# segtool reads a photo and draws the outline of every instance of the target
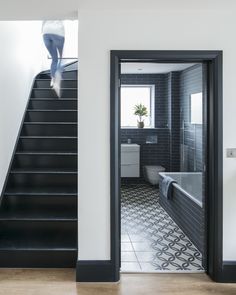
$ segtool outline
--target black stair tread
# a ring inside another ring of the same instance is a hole
[[[32,149],[34,150],[25,149],[21,152],[22,151],[16,152],[16,155],[47,155],[64,156],[76,156],[79,154],[75,151],[77,150],[73,150],[72,152],[68,152],[60,151],[60,149],[56,150],[43,150],[43,151],[39,148],[38,150]]]
[[[55,203],[54,207],[51,205],[43,204],[35,206],[27,206],[27,203],[23,205],[16,204],[15,207],[12,203],[8,207],[6,202],[6,205],[1,207],[0,216],[0,220],[5,220],[14,221],[18,220],[21,221],[56,221],[60,222],[60,221],[64,222],[69,221],[78,221],[75,213],[76,211],[72,212],[71,208],[66,208],[66,206],[57,206]]]
[[[40,101],[49,101],[47,100],[54,101],[76,101],[79,99],[75,98],[30,98],[30,100],[37,101],[35,100]]]
[[[71,156],[75,156],[78,154],[75,152],[58,152],[54,151],[56,152],[49,151],[43,152],[39,151],[29,152],[26,151],[22,152],[17,152],[14,154],[19,155],[50,155],[54,156],[53,155]]]
[[[78,248],[74,247],[60,247],[62,248],[56,247],[50,248],[44,247],[38,248],[40,247],[27,247],[19,245],[19,247],[17,244],[17,247],[11,246],[13,247],[4,246],[3,244],[2,248],[0,245],[0,252],[3,251],[30,251],[28,252],[33,251],[37,252],[40,251],[52,251],[54,253],[55,251],[59,251],[74,252],[78,252]]]
[[[39,88],[34,88],[31,90],[53,90],[53,91],[55,90],[51,87],[41,87]],[[71,88],[67,87],[69,88],[60,88],[60,90],[77,90],[77,87],[69,87]]]
[[[68,242],[66,243],[65,238],[62,244],[61,240],[53,241],[53,239],[49,237],[41,236],[42,237],[39,236],[37,240],[34,241],[31,236],[27,239],[23,234],[21,239],[16,239],[9,237],[2,237],[0,240],[0,251],[3,250],[14,250],[45,251],[51,250],[56,251],[73,251],[77,250],[76,246]],[[45,238],[47,238],[47,243],[44,242]]]
[[[77,136],[42,136],[44,135],[40,136],[32,136],[28,135],[30,136],[20,136],[20,138],[25,139],[77,139]]]
[[[23,168],[25,169],[13,169],[9,172],[12,173],[24,173],[35,174],[39,173],[46,174],[77,174],[77,170],[73,169],[64,169],[64,167],[62,171],[62,169],[55,168],[55,169],[50,168],[44,169],[36,169],[28,168],[30,169]]]
[[[28,112],[77,112],[77,110],[71,109],[27,109]]]
[[[58,222],[77,222],[77,218],[75,217],[57,216],[58,215],[52,216],[41,216],[37,215],[23,216],[19,214],[14,216],[6,213],[7,214],[1,215],[0,213],[0,221],[18,221],[18,222],[22,221],[27,222],[25,221],[44,222],[51,222],[49,221]]]
[[[45,222],[51,222],[49,221],[58,222],[77,222],[77,218],[75,217],[59,215],[53,214],[55,215],[50,214],[46,215],[43,216],[38,214],[32,215],[34,214],[29,215],[23,215],[23,213],[27,214],[25,213],[27,212],[17,213],[16,214],[16,215],[11,214],[11,212],[7,212],[4,214],[0,214],[0,221],[24,221]]]
[[[73,196],[77,197],[78,193],[77,192],[77,188],[72,188],[68,189],[68,187],[62,188],[64,187],[46,187],[42,188],[38,186],[36,187],[19,187],[19,186],[15,188],[10,188],[5,191],[4,194],[4,195],[9,196],[13,195],[17,195],[22,196],[20,195],[27,196],[25,195],[32,196],[39,195],[43,196],[45,195],[54,196],[58,196],[62,195],[63,196],[67,195],[69,196]]]
[[[33,242],[31,238],[30,238],[28,242],[26,239],[22,240],[14,239],[16,240],[8,239],[2,239],[4,238],[0,239],[0,251],[5,250],[16,250],[21,251],[19,250],[36,251],[51,251],[49,250],[56,251],[77,251],[77,250],[76,246],[68,244],[64,246],[60,246],[62,243],[59,241],[52,243],[48,245],[43,243],[39,240]],[[44,240],[41,236],[41,240],[43,241]],[[48,237],[48,240],[50,240],[50,237]],[[41,246],[40,243],[40,241],[41,242]]]
[[[5,251],[9,250],[20,251],[78,251],[77,247],[73,245],[58,246],[61,244],[59,241],[54,244],[50,245],[44,244],[40,245],[39,242],[41,241],[39,241],[32,243],[32,239],[28,242],[25,240],[19,240],[3,239],[5,240],[0,240],[0,251],[5,250]],[[50,237],[47,238],[50,239]]]
[[[15,204],[17,205],[11,204],[8,207],[8,203],[6,201],[6,205],[3,205],[0,212],[0,220],[20,220],[27,221],[25,220],[40,221],[64,221],[62,222],[71,221],[77,221],[76,211],[72,208],[68,208],[65,206],[59,206],[58,207],[56,203],[54,206],[46,204],[42,204],[33,206],[31,205],[27,206],[27,203],[23,205]]]
[[[24,122],[24,124],[31,125],[40,125],[38,124],[43,125],[77,125],[77,122]]]
[[[51,78],[48,79],[44,78],[36,78],[35,81],[51,81]],[[72,79],[62,78],[61,81],[77,81],[77,79]]]

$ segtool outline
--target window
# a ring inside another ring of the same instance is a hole
[[[135,105],[139,104],[143,104],[147,108],[148,112],[148,116],[143,118],[144,119],[145,127],[150,128],[154,128],[155,124],[154,115],[154,85],[122,85],[121,88],[121,127],[126,128],[124,127],[133,128],[137,128],[137,116],[134,115],[134,109]]]
[[[194,93],[196,94],[191,94],[190,99],[191,99],[190,104],[191,109],[190,114],[191,124],[202,124],[202,103],[203,105],[202,98],[202,93]]]

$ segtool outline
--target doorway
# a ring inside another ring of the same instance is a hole
[[[120,167],[122,158],[121,153],[121,137],[120,132],[121,116],[120,99],[122,90],[121,71],[121,63],[164,63],[175,64],[179,63],[184,64],[191,63],[198,64],[196,63],[204,64],[207,70],[206,84],[204,86],[203,93],[206,98],[206,106],[203,112],[203,118],[204,122],[203,127],[206,138],[206,148],[204,168],[205,178],[205,190],[207,198],[205,200],[205,219],[204,232],[206,244],[203,257],[203,264],[206,271],[213,278],[217,277],[217,272],[222,263],[222,208],[221,204],[222,200],[222,148],[220,140],[222,136],[222,116],[221,112],[222,96],[222,52],[198,51],[112,51],[111,54],[111,211],[111,245],[112,263],[114,267],[114,272],[119,276],[121,257],[120,245],[121,241],[121,178],[122,168]],[[190,103],[194,104],[194,95],[200,95],[196,92],[189,97]],[[190,114],[193,118],[196,115]],[[153,121],[150,118],[149,123]]]
[[[207,144],[204,134],[205,127],[203,115],[207,93],[205,88],[207,76],[207,68],[205,64],[199,63],[175,63],[121,62],[121,86],[120,90],[121,112],[121,124],[120,128],[121,146],[121,272],[204,272],[205,241],[204,236],[205,220],[204,216],[205,208],[205,152]]]

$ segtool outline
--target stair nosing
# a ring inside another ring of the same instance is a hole
[[[29,99],[35,101],[35,100],[50,101],[48,100],[55,101],[78,101],[78,99],[76,98],[31,98]]]
[[[56,193],[50,193],[46,192],[42,193],[41,191],[41,193],[33,192],[17,192],[19,193],[13,192],[13,193],[5,191],[4,196],[36,196],[34,195],[41,196],[48,196],[46,195],[55,196],[73,196],[77,197],[78,195],[78,193],[70,193],[66,192]]]
[[[53,90],[53,91],[55,90],[51,87],[41,87],[39,88],[32,88],[32,90]],[[75,87],[70,87],[66,88],[60,88],[60,90],[76,90],[79,88]]]
[[[48,125],[77,125],[77,122],[47,122],[49,121],[45,122],[40,122],[42,121],[36,122],[30,122],[26,121],[22,124],[29,125],[38,125],[36,124],[41,125],[39,124]]]
[[[51,81],[51,78],[47,79],[45,79],[41,78],[43,79],[37,78],[36,77],[35,81]],[[62,78],[61,81],[76,81],[79,79],[66,79]]]
[[[21,136],[18,138],[27,139],[76,139],[79,137],[75,136]]]
[[[17,152],[14,154],[19,155],[56,155],[65,156],[63,155],[68,156],[75,156],[79,154],[75,152],[73,153],[72,151],[71,153],[69,152],[63,152],[65,153],[61,152]]]
[[[56,110],[52,109],[27,109],[27,112],[77,112],[77,110],[69,109],[54,109]]]
[[[78,172],[76,171],[74,171],[70,170],[72,171],[55,170],[56,171],[50,170],[30,170],[24,169],[14,170],[14,169],[10,171],[10,174],[75,174],[75,176]]]
[[[54,218],[50,218],[44,217],[46,218],[34,217],[27,217],[23,218],[19,217],[0,217],[0,221],[13,221],[13,222],[17,221],[21,222],[19,221],[25,222],[29,221],[38,222],[77,222],[78,220],[78,218],[62,218],[58,217]]]
[[[19,248],[7,247],[3,247],[1,248],[0,246],[0,252],[3,251],[69,251],[67,252],[76,251],[77,253],[78,249],[78,248],[69,247],[65,248],[58,248],[54,247],[48,248],[44,247],[46,248],[29,248],[31,247],[25,248]]]

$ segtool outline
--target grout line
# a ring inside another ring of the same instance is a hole
[[[141,272],[142,270],[142,268],[140,262],[138,258],[135,250],[133,246],[133,243],[128,232],[126,233],[128,234],[133,250],[133,251],[135,255],[137,261],[139,265]]]
[[[129,232],[127,232],[127,234],[129,238],[130,243],[132,244],[132,241],[130,237]],[[133,244],[132,247],[133,249]]]

